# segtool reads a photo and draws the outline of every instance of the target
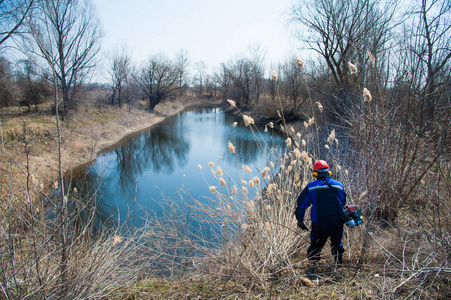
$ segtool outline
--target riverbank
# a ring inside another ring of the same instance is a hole
[[[61,141],[61,162],[63,173],[94,160],[100,151],[117,143],[128,135],[145,130],[171,116],[191,106],[204,105],[218,106],[220,102],[206,99],[187,98],[174,101],[166,101],[157,105],[152,113],[140,107],[127,107],[119,108],[115,107],[97,108],[93,106],[81,108],[60,123]],[[4,109],[1,113],[2,143],[2,164],[1,169],[5,172],[9,169],[13,171],[12,183],[16,189],[25,182],[27,172],[29,172],[33,185],[41,188],[55,181],[58,177],[58,136],[55,117],[49,113],[51,104],[47,106],[43,105],[38,112],[21,113],[19,108]],[[12,162],[12,167],[8,167],[8,162]]]

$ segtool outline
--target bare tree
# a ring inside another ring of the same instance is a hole
[[[52,95],[52,91],[51,87],[48,82],[37,73],[36,67],[32,61],[28,60],[23,60],[18,63],[19,68],[17,76],[17,84],[20,91],[21,91],[19,101],[20,106],[27,106],[29,111],[31,110],[31,106],[34,105],[36,112],[38,111],[38,104],[43,103],[46,98]]]
[[[58,180],[60,184],[60,195],[57,208],[58,213],[58,219],[59,265],[60,272],[59,281],[64,284],[68,279],[71,241],[71,232],[70,228],[71,218],[70,206],[65,193],[61,154],[62,148],[59,121],[59,88],[62,92],[63,104],[63,117],[67,114],[70,108],[75,108],[74,92],[77,85],[83,81],[95,65],[95,57],[99,50],[101,35],[92,5],[88,1],[82,2],[75,0],[39,0],[33,18],[28,18],[28,24],[29,34],[32,38],[23,37],[22,44],[26,54],[40,67],[49,71],[53,80],[54,90],[55,110],[58,141]]]
[[[252,66],[249,60],[244,58],[240,58],[234,63],[230,69],[231,78],[233,83],[234,89],[233,97],[237,102],[241,106],[249,106],[251,103],[251,90],[252,70]]]
[[[392,22],[394,18],[398,0],[384,0],[368,1],[353,0],[347,1],[323,0],[299,1],[292,9],[292,20],[297,30],[298,36],[305,44],[307,49],[313,50],[325,59],[335,82],[338,86],[347,87],[351,85],[351,78],[348,69],[348,62],[356,62],[363,67],[367,59],[366,52],[370,51],[376,59],[386,46],[388,36],[393,27]],[[364,76],[365,72],[360,72]]]
[[[143,90],[149,101],[149,110],[152,111],[158,103],[166,99],[175,95],[178,90],[178,84],[179,74],[178,70],[172,61],[162,55],[156,55],[149,58],[147,64],[142,67],[136,78],[136,80]]]
[[[296,110],[300,104],[302,87],[301,82],[302,69],[298,67],[294,58],[288,60],[280,66],[281,73],[283,82],[282,83],[283,87],[282,88],[287,97],[292,101],[293,105],[293,109]]]
[[[251,97],[255,103],[257,103],[263,90],[263,83],[265,70],[264,66],[265,56],[264,52],[260,46],[255,45],[249,47],[250,55],[251,72],[252,76],[251,87]]]
[[[230,71],[225,63],[222,63],[218,72],[215,72],[213,76],[213,80],[214,84],[219,91],[222,95],[223,100],[225,100],[229,98],[232,87],[231,85],[232,83]]]
[[[418,99],[419,123],[424,129],[433,121],[438,107],[446,89],[449,91],[449,74],[451,58],[451,3],[446,0],[421,0],[420,6],[418,10],[414,12],[413,29],[407,29],[405,36],[410,37],[408,44],[411,59],[409,69],[412,75],[411,82],[415,84],[415,89],[419,95]]]
[[[0,0],[0,45],[1,45],[16,32],[22,25],[25,19],[30,13],[34,4],[35,0]]]
[[[207,73],[206,67],[207,68],[205,61],[200,61],[196,63],[195,62],[196,73],[193,79],[194,87],[196,91],[197,96],[200,97],[203,95],[205,88],[205,84]]]
[[[98,19],[96,18],[94,8],[89,0],[40,0],[38,3],[35,16],[28,19],[29,31],[33,39],[24,43],[28,51],[41,59],[47,64],[50,69],[50,73],[57,79],[56,81],[61,89],[63,100],[63,119],[69,110],[76,107],[74,96],[75,87],[84,81],[89,73],[96,65],[96,56],[100,48],[100,41],[102,36]]]
[[[17,89],[14,82],[14,78],[13,73],[12,66],[10,62],[4,58],[0,57],[0,107],[7,107],[15,104],[17,99]]]
[[[189,61],[188,53],[182,49],[177,53],[176,58],[176,66],[178,70],[178,80],[179,96],[181,96],[185,93],[188,88],[188,70],[190,62]]]
[[[111,86],[112,90],[111,103],[114,106],[116,98],[120,109],[122,107],[123,99],[123,93],[127,88],[130,83],[132,70],[133,69],[131,60],[131,56],[128,54],[126,49],[123,47],[113,52],[110,58],[110,67],[109,71],[111,78]]]
[[[231,82],[231,88],[227,90],[229,95],[236,101],[239,106],[248,107],[251,105],[257,104],[264,87],[264,75],[265,71],[264,64],[264,53],[259,46],[249,47],[250,57],[238,57],[222,67],[221,73],[216,76],[222,81],[221,85],[223,85],[229,81]]]

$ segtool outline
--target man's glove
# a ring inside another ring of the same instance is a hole
[[[303,220],[302,221],[298,221],[297,226],[299,228],[303,230],[309,231],[307,230],[309,230],[307,226],[305,224]]]

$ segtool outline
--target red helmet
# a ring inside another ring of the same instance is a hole
[[[323,169],[329,169],[329,166],[326,161],[322,160],[318,160],[314,163],[313,168],[313,170],[316,171]]]

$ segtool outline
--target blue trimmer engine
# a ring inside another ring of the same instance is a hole
[[[344,221],[346,226],[351,228],[359,225],[363,223],[363,219],[361,215],[361,211],[357,206],[353,205],[350,205],[345,207],[342,213]]]

